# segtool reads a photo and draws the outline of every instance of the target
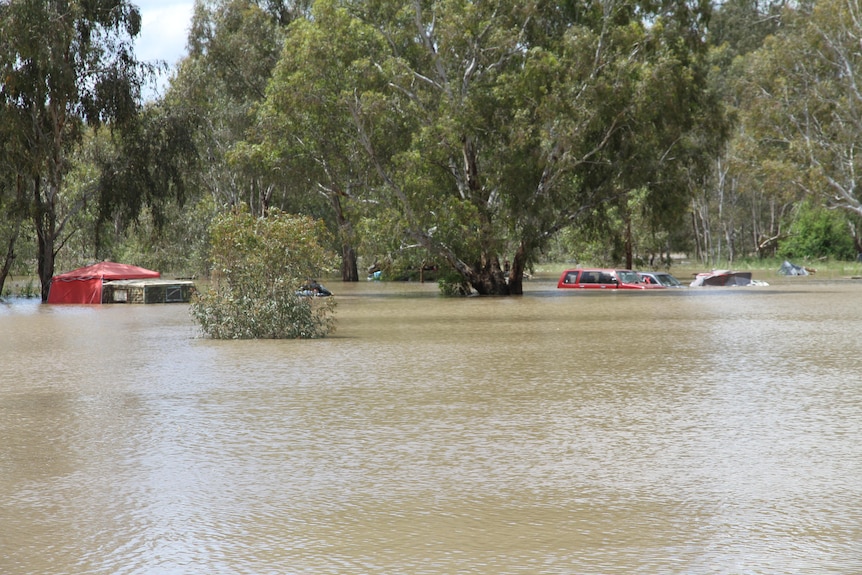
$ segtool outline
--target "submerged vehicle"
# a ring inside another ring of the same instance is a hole
[[[314,280],[308,280],[296,293],[297,295],[309,297],[323,297],[332,296],[332,292],[327,289],[326,287]]]
[[[665,285],[646,283],[636,271],[622,269],[572,269],[562,272],[556,288],[565,289],[618,289],[629,290],[664,289]]]
[[[638,272],[639,274],[646,283],[653,283],[671,288],[686,287],[678,279],[669,273],[665,272]]]
[[[779,268],[778,270],[778,274],[788,276],[807,276],[811,273],[808,268],[794,264],[786,260],[785,260]]]
[[[721,287],[742,286],[768,285],[766,282],[753,280],[751,272],[738,272],[727,270],[714,270],[710,272],[703,272],[696,275],[690,286],[694,287],[707,286],[717,286]]]

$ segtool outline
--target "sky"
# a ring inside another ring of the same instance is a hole
[[[139,7],[142,18],[142,30],[136,42],[136,56],[141,61],[165,61],[173,69],[178,60],[186,55],[186,43],[194,6],[194,0],[131,0]],[[159,91],[163,90],[171,72],[160,78]],[[154,95],[150,92],[146,92],[145,99]]]

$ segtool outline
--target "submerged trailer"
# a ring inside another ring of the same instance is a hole
[[[165,303],[185,303],[189,302],[194,291],[194,282],[190,280],[160,279],[119,280],[107,282],[103,285],[102,296],[102,303],[127,303],[142,304]]]
[[[194,283],[190,280],[163,279],[159,272],[126,264],[111,262],[101,262],[62,274],[53,277],[49,292],[48,303],[57,304],[147,303],[164,303],[189,302],[194,289]]]

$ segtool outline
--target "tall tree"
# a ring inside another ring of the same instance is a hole
[[[773,252],[782,234],[782,225],[785,215],[798,195],[786,181],[786,171],[778,163],[762,162],[750,153],[754,140],[745,123],[734,122],[726,147],[712,159],[712,170],[708,176],[692,181],[694,191],[691,212],[696,255],[701,261],[715,265],[720,261],[732,262],[737,255]],[[729,119],[739,119],[739,110],[748,103],[738,89],[740,77],[744,76],[745,63],[761,46],[763,41],[781,30],[783,0],[771,1],[732,0],[717,4],[709,23],[707,41],[709,45],[710,89],[721,97]]]
[[[769,39],[762,48],[747,59],[746,73],[740,82],[741,119],[749,139],[748,149],[754,162],[773,167],[771,174],[781,174],[786,186],[811,197],[824,206],[845,211],[857,217],[862,215],[862,195],[859,176],[862,166],[858,151],[862,132],[862,54],[859,49],[859,40],[862,35],[862,3],[858,0],[824,0],[816,3],[798,5],[787,11],[781,33]],[[854,228],[852,232],[860,248],[860,230]]]
[[[109,221],[116,234],[124,232],[130,223],[137,221],[146,206],[155,230],[159,230],[167,224],[165,212],[175,200],[182,207],[186,196],[186,177],[197,164],[197,151],[193,137],[193,120],[181,109],[171,108],[160,102],[147,104],[134,119],[124,123],[122,129],[117,130],[111,147],[97,157],[100,171],[96,188],[99,193],[95,249],[101,249],[101,230]]]
[[[30,180],[23,175],[28,173],[26,166],[27,156],[26,151],[26,143],[23,137],[22,123],[25,119],[18,108],[3,102],[0,106],[0,216],[0,267],[0,294],[2,294],[5,282],[10,273],[17,255],[16,244],[28,213],[27,194],[26,185]]]
[[[189,54],[180,64],[163,102],[171,115],[196,119],[195,146],[202,160],[201,169],[193,172],[198,193],[211,195],[218,205],[235,206],[245,202],[255,214],[263,214],[273,202],[279,203],[275,195],[281,184],[278,175],[259,168],[256,158],[248,155],[243,147],[237,151],[236,144],[242,142],[253,123],[255,106],[262,99],[273,68],[280,54],[282,30],[278,18],[252,0],[196,1],[188,42]],[[282,2],[269,2],[275,8],[286,5]]]
[[[434,256],[446,261],[468,286],[482,294],[521,294],[523,272],[557,230],[600,213],[604,204],[657,179],[634,181],[625,168],[652,165],[649,175],[656,176],[660,163],[692,153],[699,145],[694,138],[677,147],[703,110],[699,100],[687,104],[686,99],[697,94],[704,75],[692,72],[690,51],[701,42],[707,5],[616,1],[567,3],[386,1],[346,3],[318,1],[308,25],[319,27],[316,51],[340,62],[339,68],[365,70],[360,82],[330,87],[329,93],[341,119],[346,106],[354,125],[340,132],[358,142],[376,174],[372,192],[383,207],[400,216],[395,226]],[[361,36],[374,50],[353,57],[346,39]],[[654,207],[685,191],[668,184],[656,192]],[[309,128],[293,121],[289,127],[296,142],[310,139]],[[655,96],[674,106],[666,115],[648,99]],[[282,109],[308,110],[300,99],[282,105]],[[289,35],[285,54],[301,49]],[[353,34],[323,34],[336,27],[350,30]],[[630,138],[643,136],[643,143],[632,147]],[[507,274],[502,260],[512,261]]]
[[[711,160],[719,151],[726,137],[726,123],[719,95],[708,83],[707,48],[700,35],[711,13],[707,6],[693,11],[672,3],[661,9],[655,23],[641,39],[633,38],[631,43],[644,54],[631,68],[627,83],[620,85],[615,94],[620,100],[621,124],[602,155],[611,170],[601,174],[605,183],[598,181],[594,185],[607,187],[607,195],[615,199],[602,205],[602,209],[611,207],[619,211],[623,224],[618,230],[602,230],[605,235],[621,235],[626,268],[634,265],[634,221],[644,222],[646,235],[670,231],[680,226],[691,196],[692,182],[700,180],[711,168]],[[599,224],[614,220],[610,218],[601,218]]]
[[[18,173],[26,182],[38,245],[38,270],[43,301],[47,299],[56,253],[63,245],[66,221],[76,212],[77,206],[64,205],[64,178],[69,166],[67,158],[70,151],[80,140],[84,124],[98,125],[107,122],[120,123],[136,114],[144,75],[133,53],[133,39],[140,33],[141,19],[137,7],[127,0],[10,0],[0,5],[0,52],[1,104],[27,120],[19,125],[24,143]]]
[[[287,44],[267,91],[267,98],[258,111],[258,124],[254,134],[253,147],[257,156],[265,159],[269,169],[289,175],[298,194],[318,194],[329,207],[329,219],[334,221],[341,250],[341,275],[343,281],[358,281],[356,242],[354,222],[375,176],[368,163],[352,122],[349,105],[356,90],[364,90],[363,85],[379,76],[374,64],[385,49],[382,39],[373,29],[363,26],[333,4],[319,2],[313,19],[296,21],[291,27]],[[393,131],[390,135],[393,142],[397,136]]]

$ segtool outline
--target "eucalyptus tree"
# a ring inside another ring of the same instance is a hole
[[[608,205],[625,202],[632,191],[646,189],[646,203],[659,223],[663,215],[675,213],[689,192],[677,175],[690,169],[710,135],[710,122],[718,116],[715,101],[703,95],[702,36],[709,5],[677,3],[659,4],[609,0],[604,2],[557,4],[511,2],[480,4],[461,2],[386,4],[364,15],[386,39],[390,56],[383,66],[389,90],[356,98],[353,107],[359,132],[391,195],[401,208],[412,237],[443,258],[479,293],[521,293],[522,272],[558,230],[573,224],[601,227]],[[381,137],[372,130],[383,114],[399,115],[412,121],[410,147],[390,156],[381,153]],[[500,258],[510,250],[512,266],[507,277],[501,273]],[[374,113],[382,99],[382,114]]]
[[[707,39],[710,46],[721,49],[724,62],[720,65],[726,68],[732,64],[732,60],[738,56],[743,56],[760,48],[765,38],[780,32],[782,24],[781,14],[788,2],[784,0],[725,0],[717,4],[709,22]]]
[[[303,27],[318,28],[314,34],[288,35],[283,62],[296,51],[315,52],[320,62],[336,63],[336,69],[352,71],[339,83],[322,84],[317,100],[330,106],[309,105],[299,96],[278,102],[278,110],[289,118],[281,128],[300,148],[315,137],[313,131],[326,110],[337,122],[328,133],[338,135],[338,153],[347,158],[360,148],[365,158],[352,164],[372,167],[375,177],[366,177],[365,200],[374,200],[398,232],[450,266],[469,287],[482,294],[521,294],[524,271],[559,229],[602,217],[604,206],[654,181],[669,161],[697,150],[696,137],[679,145],[703,109],[697,96],[702,76],[692,66],[708,6],[617,1],[567,3],[383,1],[346,3],[322,0],[314,4],[313,15]],[[282,82],[269,93],[271,102],[293,82],[292,94],[301,95],[305,77],[295,63]],[[688,191],[668,185],[655,192],[655,208]],[[332,151],[315,146],[315,155],[332,159]],[[628,170],[647,168],[642,179],[635,178]],[[358,38],[364,50],[352,52]],[[308,115],[308,121],[296,121],[298,115]]]
[[[197,194],[208,194],[220,205],[247,204],[254,213],[261,214],[271,205],[279,184],[278,175],[259,168],[257,160],[239,145],[252,125],[254,107],[263,99],[267,83],[280,53],[283,33],[280,18],[288,18],[289,7],[283,2],[270,2],[264,7],[252,0],[196,1],[188,41],[188,56],[180,63],[162,102],[172,115],[191,119],[196,123],[194,138],[201,162],[191,174]]]
[[[23,138],[23,131],[18,123],[24,119],[18,108],[2,103],[0,107],[0,258],[0,294],[2,294],[5,283],[17,256],[16,245],[28,213],[27,192],[23,175],[27,172],[23,163],[27,158],[25,142]]]
[[[732,261],[739,254],[757,253],[764,254],[774,250],[783,233],[782,223],[797,194],[786,183],[786,172],[779,164],[759,161],[750,152],[753,141],[745,123],[732,121],[729,126],[728,138],[725,148],[713,156],[711,172],[695,185],[691,203],[692,227],[698,258],[705,262]],[[745,61],[753,56],[767,38],[779,32],[782,27],[783,0],[767,1],[730,0],[717,4],[709,22],[707,40],[709,47],[710,89],[721,98],[729,119],[738,120],[741,107],[746,105],[745,99],[738,89],[740,78],[744,76]]]
[[[194,121],[184,111],[169,107],[162,102],[147,103],[134,119],[126,122],[108,145],[98,147],[91,156],[99,171],[94,186],[98,193],[94,235],[94,249],[98,254],[105,245],[108,233],[118,237],[118,244],[122,242],[132,224],[139,223],[142,214],[146,213],[152,230],[160,234],[170,224],[169,215],[176,217],[175,206],[183,206],[186,200],[188,175],[197,169],[199,159],[194,139]],[[187,237],[174,246],[162,246],[162,249],[187,250],[194,244],[195,238]]]
[[[344,281],[358,281],[354,220],[362,213],[362,203],[369,200],[368,190],[376,176],[370,167],[352,121],[349,105],[356,90],[363,90],[363,85],[379,76],[374,64],[385,51],[384,40],[371,29],[352,19],[347,12],[330,3],[317,3],[313,19],[297,20],[290,29],[286,45],[267,91],[267,95],[258,112],[258,123],[248,146],[257,157],[265,158],[268,169],[288,175],[297,194],[314,194],[324,199],[337,229],[337,240],[341,248],[341,276]],[[398,137],[394,131],[389,134],[393,143]]]
[[[752,161],[774,167],[773,173],[780,173],[787,188],[814,199],[823,206],[844,211],[857,219],[862,213],[862,194],[859,183],[859,175],[862,165],[858,152],[862,139],[862,89],[862,54],[859,49],[859,39],[862,35],[862,3],[858,0],[823,0],[815,3],[801,4],[788,10],[781,33],[770,38],[761,49],[748,58],[746,72],[740,83],[741,119],[747,133]],[[851,231],[861,252],[860,230],[851,225]]]
[[[97,125],[107,122],[118,125],[136,114],[144,74],[134,56],[133,41],[140,31],[141,19],[138,8],[127,0],[9,0],[0,4],[0,73],[0,106],[20,121],[15,124],[20,143],[15,170],[29,196],[28,202],[38,244],[38,273],[43,301],[47,299],[56,254],[68,236],[67,223],[84,204],[69,202],[64,189],[64,179],[69,167],[68,154],[80,141],[86,124]]]
[[[597,211],[604,215],[609,208],[616,211],[623,224],[615,229],[608,229],[606,224],[617,219],[603,216],[596,221],[603,236],[620,236],[626,268],[632,268],[635,248],[633,222],[641,222],[639,235],[668,239],[674,230],[682,226],[692,194],[711,169],[713,158],[719,153],[727,136],[727,124],[720,95],[709,83],[708,48],[702,37],[711,13],[709,6],[699,6],[700,10],[687,10],[671,3],[659,8],[654,23],[641,38],[633,37],[629,43],[644,54],[630,68],[625,82],[618,85],[614,95],[621,123],[600,155],[610,170],[588,170],[599,175],[590,185],[605,188],[609,201],[602,203]],[[657,242],[640,248],[652,252],[668,247]]]
[[[276,17],[280,25],[285,26],[296,20],[307,17],[310,11],[310,6],[313,0],[263,0],[264,7],[268,12]]]

